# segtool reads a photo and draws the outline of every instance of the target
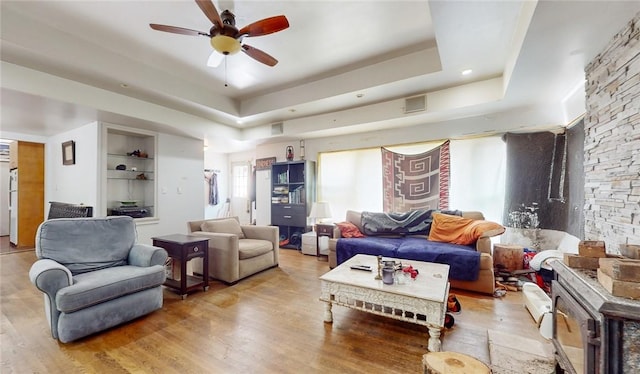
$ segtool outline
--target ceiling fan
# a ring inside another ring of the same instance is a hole
[[[195,0],[202,11],[213,24],[208,33],[180,27],[157,24],[150,24],[151,28],[155,30],[179,34],[197,36],[205,36],[210,38],[210,43],[214,49],[208,61],[209,66],[218,66],[224,56],[231,55],[241,51],[256,60],[269,66],[275,66],[279,61],[262,50],[243,43],[245,37],[263,36],[283,30],[289,27],[288,19],[283,15],[266,18],[237,29],[235,25],[235,15],[228,10],[226,10],[219,14],[212,0]]]

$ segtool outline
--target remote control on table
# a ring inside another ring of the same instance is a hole
[[[350,267],[351,269],[355,270],[370,271],[368,272],[372,271],[371,267],[366,265],[354,265]]]

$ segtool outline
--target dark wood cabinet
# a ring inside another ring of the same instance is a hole
[[[315,200],[315,161],[292,161],[272,164],[271,217],[271,225],[278,226],[280,234],[280,247],[285,248],[301,249],[302,234],[308,231],[307,218],[311,210],[312,205]]]
[[[169,257],[180,262],[180,270],[179,279],[166,279],[165,286],[177,289],[183,300],[187,297],[187,293],[192,290],[202,287],[205,292],[209,288],[208,263],[208,239],[198,236],[178,234],[157,237],[152,237],[153,245],[163,248],[167,251]],[[203,272],[202,277],[196,277],[187,274],[187,262],[194,258],[203,258]]]

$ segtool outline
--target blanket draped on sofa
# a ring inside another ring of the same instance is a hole
[[[445,214],[461,216],[462,212],[458,210],[446,210],[442,211],[427,209],[418,209],[402,213],[387,213],[363,211],[361,215],[363,234],[368,235],[429,235],[430,230],[433,219],[432,212],[440,212]]]
[[[377,237],[366,237],[364,238],[341,238],[337,240],[336,249],[337,264],[341,264],[357,254],[379,255],[406,260],[409,264],[411,260],[446,264],[450,265],[449,278],[458,280],[473,281],[477,280],[480,268],[480,253],[476,251],[474,247],[454,244],[429,241],[424,238],[416,237],[389,238]]]

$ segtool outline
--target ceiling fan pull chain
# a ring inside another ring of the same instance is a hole
[[[227,87],[228,87],[227,78],[227,55],[225,55],[224,58],[225,68],[224,66],[225,73],[224,71],[225,77],[225,82],[224,86]]]

